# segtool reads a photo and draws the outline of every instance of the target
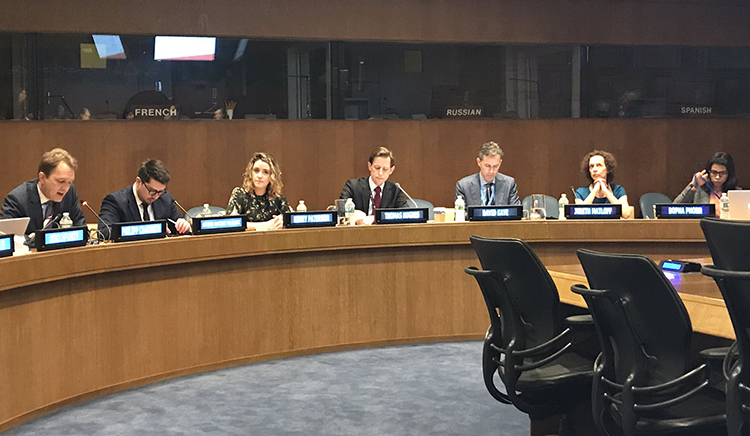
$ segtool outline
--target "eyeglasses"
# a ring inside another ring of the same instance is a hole
[[[150,196],[159,196],[165,193],[167,189],[160,190],[156,190],[150,187],[144,182],[142,182],[143,185],[147,190]]]
[[[726,171],[714,171],[712,170],[708,172],[711,177],[723,177],[728,175],[728,172]]]

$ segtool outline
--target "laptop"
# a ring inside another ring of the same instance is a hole
[[[730,219],[737,220],[750,220],[750,190],[730,190],[726,193],[729,199]]]
[[[10,234],[19,235],[23,236],[30,220],[29,216],[20,218],[0,219],[0,234]]]

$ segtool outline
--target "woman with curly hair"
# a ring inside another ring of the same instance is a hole
[[[282,214],[291,210],[287,200],[281,193],[283,185],[281,178],[281,172],[275,160],[270,154],[262,152],[254,153],[243,174],[243,185],[233,189],[227,208],[227,214],[247,214],[248,220],[259,224],[251,227],[257,229],[280,229],[283,225],[283,219]]]
[[[615,157],[611,153],[600,150],[595,150],[585,155],[581,162],[581,170],[586,176],[591,183],[587,186],[579,187],[575,192],[576,204],[622,204],[624,213],[629,207],[626,190],[620,185],[610,183],[614,177],[617,164]]]

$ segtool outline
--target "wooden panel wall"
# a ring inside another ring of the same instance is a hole
[[[413,197],[427,199],[439,206],[452,204],[456,180],[478,170],[475,159],[480,144],[490,139],[498,142],[506,152],[501,171],[516,178],[521,196],[543,192],[555,196],[587,182],[578,168],[582,155],[597,147],[613,152],[620,161],[615,181],[625,187],[633,205],[644,192],[662,192],[674,198],[715,151],[726,151],[734,155],[741,184],[749,187],[750,161],[747,157],[747,140],[750,136],[750,121],[742,119],[631,119],[568,119],[564,120],[499,120],[477,121],[425,120],[315,121],[96,121],[0,122],[0,143],[5,164],[0,176],[0,193],[2,197],[21,182],[35,177],[41,153],[57,146],[66,148],[79,159],[80,166],[75,183],[81,199],[87,199],[97,210],[104,195],[133,183],[139,163],[148,158],[162,158],[173,176],[168,188],[186,208],[207,202],[225,206],[232,188],[239,185],[244,167],[254,151],[268,151],[277,157],[283,172],[284,192],[293,204],[303,198],[311,208],[320,209],[333,202],[347,178],[367,175],[366,162],[370,152],[380,145],[393,149],[397,162],[391,179],[401,183]],[[94,221],[94,216],[87,212],[87,220]]]
[[[750,5],[741,0],[513,0],[321,0],[311,1],[289,0],[140,0],[99,2],[88,0],[0,0],[0,31],[154,34],[173,34],[308,39],[522,43],[544,43],[694,45],[703,46],[719,45],[750,46]]]

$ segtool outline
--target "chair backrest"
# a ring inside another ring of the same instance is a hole
[[[715,218],[705,218],[701,220],[700,224],[704,234],[715,266],[722,269],[736,271],[750,271],[750,222],[744,221],[732,221],[722,220]]]
[[[665,204],[673,202],[669,197],[663,194],[659,193],[652,193],[654,192],[641,195],[639,202],[642,218],[654,219],[653,205],[658,204]]]
[[[727,422],[730,435],[746,434],[742,429],[750,424],[745,424],[750,418],[750,413],[746,408],[749,404],[745,401],[746,395],[741,393],[740,384],[750,385],[750,371],[745,370],[750,350],[750,222],[727,221],[714,218],[701,219],[701,226],[707,241],[714,262],[714,266],[704,266],[702,272],[714,279],[721,292],[733,325],[739,353],[737,361],[727,375]]]
[[[546,217],[556,219],[559,217],[559,205],[557,199],[549,195],[545,195],[545,205]],[[524,210],[530,211],[531,207],[532,196],[528,194],[522,201],[522,205]]]
[[[672,380],[684,374],[689,369],[692,328],[688,313],[676,291],[652,260],[644,256],[609,254],[580,249],[576,252],[585,272],[591,289],[603,291],[603,295],[598,297],[584,295],[595,322],[600,338],[603,364],[610,366],[603,371],[611,381],[622,384],[632,375],[637,385],[652,385]]]
[[[434,207],[432,203],[426,200],[420,199],[414,199],[414,201],[417,205],[417,207],[422,208],[428,208],[429,218],[429,220],[434,220],[434,213],[433,211]],[[411,202],[407,202],[410,208],[412,206]]]
[[[511,304],[502,304],[500,296],[485,298],[491,318],[500,311],[505,313],[506,322],[502,325],[503,342],[512,339],[516,341],[519,349],[530,348],[550,340],[561,331],[558,314],[560,303],[557,288],[541,261],[525,242],[517,239],[491,239],[473,236],[470,239],[484,270],[492,271],[494,277],[506,292]],[[522,331],[513,331],[514,326],[520,326]],[[516,318],[518,322],[509,322]]]

